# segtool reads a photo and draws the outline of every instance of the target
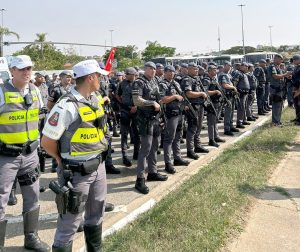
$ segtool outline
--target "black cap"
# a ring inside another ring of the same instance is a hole
[[[164,66],[160,63],[156,63],[156,69],[159,68],[163,68]]]
[[[248,63],[248,67],[253,67],[255,66],[251,63]]]
[[[265,59],[261,59],[260,58],[259,63],[267,63]]]
[[[283,59],[283,56],[281,54],[277,54],[274,56],[282,59]]]
[[[154,69],[156,69],[156,65],[151,61],[147,62],[144,64],[144,67],[150,67]]]
[[[126,75],[136,75],[137,73],[136,69],[134,67],[130,67],[126,69],[125,72]]]
[[[58,75],[60,76],[64,76],[65,75],[73,77],[73,72],[70,70],[64,70]]]
[[[217,69],[217,66],[213,65],[215,64],[211,64],[209,65],[208,66],[208,70]]]
[[[292,61],[295,61],[300,60],[300,55],[299,54],[295,54],[297,55],[294,55],[292,59],[294,60]]]
[[[197,67],[197,64],[193,62],[189,62],[191,63],[188,63],[188,67]]]
[[[188,68],[188,64],[186,63],[182,63],[181,66],[183,68]]]
[[[217,67],[217,64],[215,62],[211,61],[211,63],[210,61],[208,65],[210,66],[211,65],[215,65],[213,66]]]
[[[242,61],[241,66],[245,66],[248,67],[249,66],[247,62],[243,62]]]
[[[45,77],[46,73],[43,71],[39,71],[35,73],[35,76],[40,75],[44,77]]]
[[[166,65],[164,69],[164,71],[170,71],[175,72],[175,68],[171,65]]]
[[[224,65],[227,65],[232,66],[231,62],[229,61],[224,61]]]

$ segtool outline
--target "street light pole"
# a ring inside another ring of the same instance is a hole
[[[244,56],[246,54],[245,50],[244,37],[244,22],[243,18],[244,20],[243,15],[243,7],[247,6],[245,4],[241,4],[237,6],[241,7],[241,11],[242,25],[242,36],[243,48],[243,52]]]
[[[219,57],[221,54],[221,43],[220,32],[219,25],[218,27],[218,43],[219,53]]]
[[[272,27],[274,26],[269,25],[271,26],[267,26],[269,27],[270,38],[270,42],[271,50],[273,46],[272,41]]]
[[[111,46],[112,48],[113,44],[112,34],[114,30],[109,30],[111,34]]]
[[[2,8],[1,10],[0,8],[1,14],[1,28],[2,30],[0,36],[0,57],[4,56],[3,55],[3,29],[4,27],[3,22],[4,24],[3,19],[3,12],[6,10]]]

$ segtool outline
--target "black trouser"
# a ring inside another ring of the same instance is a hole
[[[120,125],[121,135],[121,145],[122,155],[125,156],[127,155],[127,149],[128,135],[132,130],[132,135],[134,147],[134,151],[137,152],[138,152],[140,145],[140,140],[139,136],[138,131],[136,120],[136,114],[131,114],[128,112],[121,111]]]

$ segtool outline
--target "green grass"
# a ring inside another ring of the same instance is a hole
[[[221,247],[232,233],[236,233],[242,229],[240,218],[250,202],[249,194],[256,194],[265,188],[266,182],[272,170],[281,159],[296,135],[298,127],[291,125],[280,128],[266,125],[247,138],[225,151],[216,159],[208,165],[204,167],[195,175],[180,187],[169,195],[148,212],[142,215],[138,220],[116,233],[104,239],[104,251],[122,251],[131,252],[136,251],[140,252],[147,251],[215,251]],[[288,109],[284,111],[283,120],[287,122],[295,116],[293,110]]]

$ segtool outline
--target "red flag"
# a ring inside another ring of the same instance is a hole
[[[116,48],[112,48],[112,49],[107,60],[104,70],[109,71],[110,73],[112,65],[112,61],[113,61],[116,50]]]

